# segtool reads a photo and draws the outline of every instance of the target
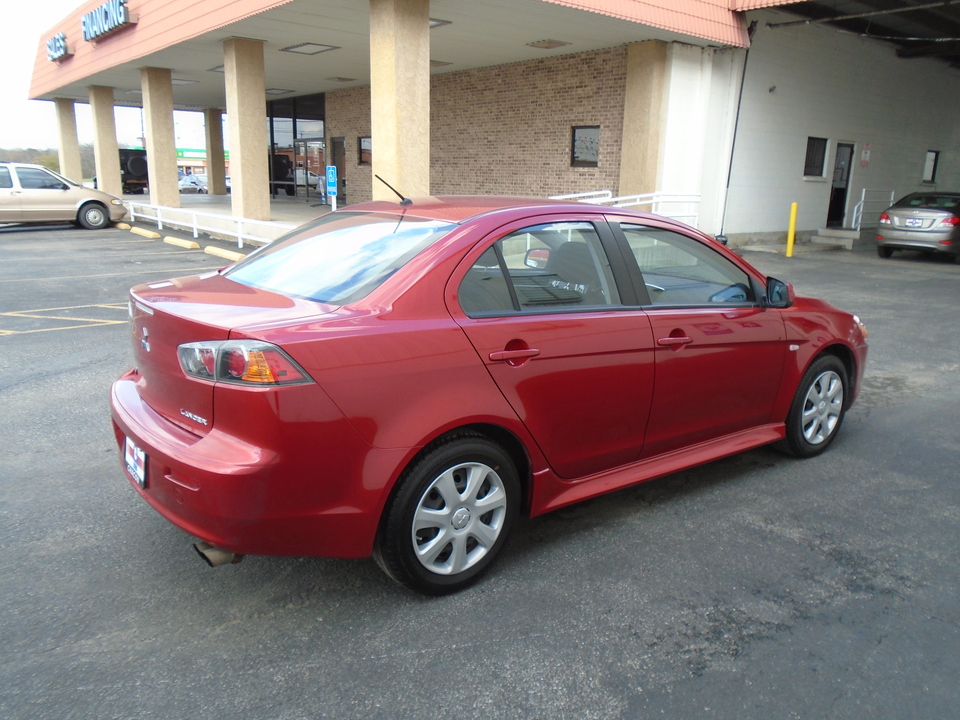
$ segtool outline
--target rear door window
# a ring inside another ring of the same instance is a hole
[[[9,169],[5,167],[0,167],[0,189],[9,189],[13,187],[11,175]]]
[[[459,293],[460,304],[465,313],[472,317],[507,314],[513,312],[545,312],[599,308],[620,304],[620,297],[610,265],[594,225],[588,222],[561,222],[532,226],[513,232],[498,240],[477,260],[461,282]]]

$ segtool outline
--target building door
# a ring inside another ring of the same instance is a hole
[[[828,214],[826,223],[828,227],[843,227],[845,215],[849,181],[854,148],[853,144],[838,143],[837,147]]]
[[[295,180],[298,196],[303,196],[309,199],[318,196],[318,183],[325,181],[324,154],[324,140],[320,138],[298,139],[295,144]]]
[[[346,193],[345,164],[345,137],[336,137],[331,139],[331,162],[337,169],[337,202],[338,206],[345,206],[347,203]]]

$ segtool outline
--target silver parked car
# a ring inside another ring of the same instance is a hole
[[[203,174],[194,174],[190,175],[184,175],[179,181],[179,189],[180,193],[191,193],[204,194],[208,193],[207,175]]]
[[[960,193],[936,192],[920,192],[907,195],[881,214],[877,235],[877,253],[882,258],[889,258],[894,250],[911,250],[951,254],[955,258],[960,258]]]
[[[128,211],[120,198],[99,190],[84,187],[40,165],[9,162],[0,162],[0,222],[8,223],[60,222],[70,221],[89,229],[98,229],[123,218]]]

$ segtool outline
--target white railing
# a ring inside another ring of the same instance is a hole
[[[879,213],[894,204],[895,196],[895,190],[872,190],[863,188],[860,201],[855,206],[853,212],[853,229],[860,231],[864,213],[865,214],[867,205],[871,205],[870,213],[878,213],[877,222],[879,219]]]
[[[590,191],[550,196],[549,199],[560,200],[576,200],[579,202],[594,204],[602,204],[612,199],[612,192],[609,190],[601,190],[597,191]]]
[[[157,223],[158,230],[162,230],[165,224],[191,230],[195,239],[201,231],[236,237],[238,248],[244,248],[244,240],[264,244],[271,242],[276,238],[254,234],[247,229],[251,225],[268,226],[286,231],[298,227],[293,224],[265,221],[193,210],[186,208],[173,208],[126,200],[125,204],[131,217],[134,221],[138,219],[148,220]]]
[[[699,217],[699,206],[701,198],[700,194],[670,194],[659,192],[625,196],[613,197],[610,191],[593,191],[563,195],[550,196],[550,199],[572,199],[591,204],[601,204],[616,207],[630,207],[649,206],[649,212],[674,219],[680,220],[694,227],[698,227]]]

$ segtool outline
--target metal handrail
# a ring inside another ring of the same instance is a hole
[[[272,242],[274,238],[267,238],[244,231],[247,224],[268,225],[286,230],[295,229],[296,225],[292,224],[258,220],[214,213],[202,212],[184,208],[173,208],[126,200],[125,204],[132,220],[143,219],[157,222],[158,230],[162,230],[164,223],[172,226],[185,227],[192,230],[193,237],[197,239],[199,231],[209,232],[237,237],[237,248],[244,248],[244,240],[265,244]],[[197,222],[201,218],[211,218],[221,221],[226,221],[236,226],[236,230]],[[171,217],[169,213],[165,220],[162,214],[164,210],[180,215],[189,214],[190,222],[181,217]],[[152,210],[153,214],[139,212],[136,208]]]
[[[865,207],[868,203],[879,205],[877,212],[879,212],[893,204],[895,199],[895,190],[872,190],[863,188],[860,201],[854,206],[853,213],[853,229],[860,231]],[[871,199],[867,199],[867,193],[881,193],[882,197]]]
[[[576,200],[580,202],[595,204],[600,204],[613,198],[611,190],[599,190],[597,191],[591,191],[551,196],[547,199],[558,200]]]
[[[566,195],[551,196],[551,199],[577,199],[582,203],[610,205],[614,207],[633,207],[650,205],[650,212],[674,219],[683,220],[694,227],[698,227],[701,195],[697,194],[670,194],[659,192],[615,197],[608,191],[593,191]],[[673,212],[667,210],[664,205],[685,205],[685,208],[679,208]]]

